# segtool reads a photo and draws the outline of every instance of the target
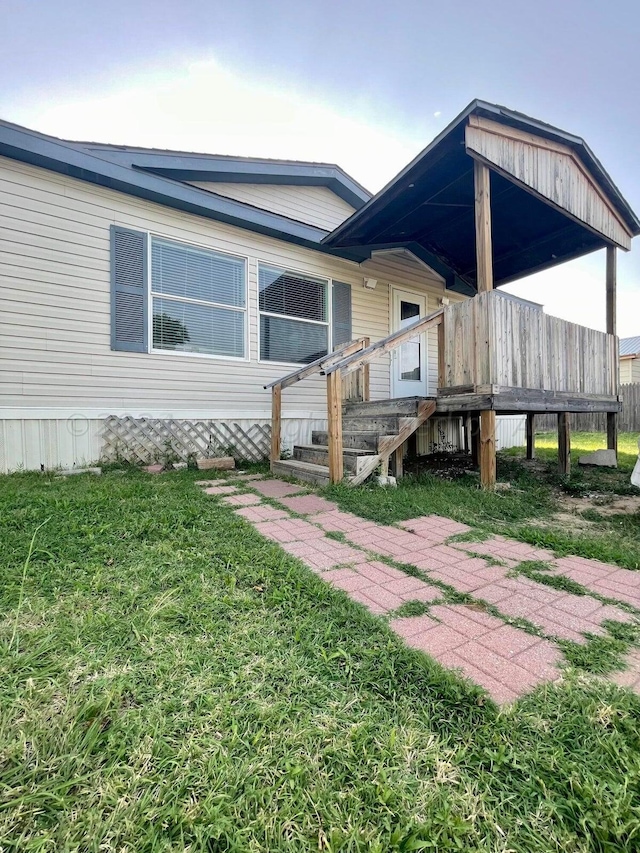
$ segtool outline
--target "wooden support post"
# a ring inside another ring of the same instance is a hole
[[[280,460],[281,450],[281,412],[282,386],[278,384],[273,386],[272,391],[272,404],[271,437],[270,462],[272,470],[274,463]]]
[[[470,416],[470,432],[472,465],[478,466],[480,461],[480,424],[479,415],[474,413],[474,414]]]
[[[394,476],[399,480],[403,475],[403,462],[405,445],[403,442],[394,452]]]
[[[446,383],[445,370],[445,336],[444,315],[441,322],[438,326],[437,336],[438,356],[438,388],[444,388]]]
[[[616,336],[617,332],[617,255],[615,246],[607,246],[606,253],[606,326],[607,334]],[[618,414],[610,411],[607,415],[607,447],[617,452],[618,444]],[[617,351],[614,358],[615,382],[611,382],[615,387],[615,395],[619,395],[619,357]]]
[[[480,413],[480,478],[482,487],[486,489],[491,489],[495,487],[496,479],[496,448],[495,444],[496,424],[496,413],[492,410],[485,410]]]
[[[370,363],[368,362],[362,367],[362,383],[363,401],[366,402],[370,401]],[[364,337],[362,340],[362,349],[365,350],[371,345],[370,337]]]
[[[464,453],[470,454],[472,449],[471,432],[471,416],[466,414],[463,419],[464,447]]]
[[[558,456],[560,473],[569,476],[571,469],[571,462],[570,455],[571,445],[570,422],[569,413],[563,412],[558,414]]]
[[[607,449],[614,450],[617,455],[618,446],[618,413],[614,412],[607,412]]]
[[[492,238],[491,227],[490,176],[490,169],[484,164],[474,159],[475,213],[476,259],[477,275],[477,293],[493,290]]]
[[[529,461],[535,459],[535,414],[530,412],[526,416],[526,457]]]
[[[343,451],[342,428],[342,390],[341,371],[337,370],[327,375],[327,399],[328,421],[328,445],[329,479],[332,484],[341,482],[343,478]]]

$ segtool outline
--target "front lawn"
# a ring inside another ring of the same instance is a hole
[[[0,851],[151,853],[163,851],[501,851],[620,851],[640,848],[640,700],[611,686],[577,677],[558,687],[544,687],[501,714],[474,689],[400,642],[385,625],[268,542],[230,510],[194,487],[191,471],[158,476],[113,472],[65,479],[35,474],[0,478],[1,559]],[[481,516],[506,520],[524,517],[528,500],[551,508],[542,487],[532,497],[504,496],[504,507],[477,493],[466,502]],[[458,486],[449,493],[425,485],[441,512],[455,504]],[[30,562],[25,563],[34,531],[44,521]],[[411,501],[401,489],[394,493],[408,512]]]
[[[524,461],[524,448],[515,448],[498,454],[498,481],[510,487],[493,492],[480,490],[478,476],[466,476],[450,482],[427,472],[401,479],[396,489],[383,489],[372,483],[357,489],[342,485],[331,487],[325,493],[344,508],[382,523],[390,523],[431,513],[445,515],[489,533],[501,534],[555,550],[560,555],[572,553],[609,562],[633,569],[640,569],[640,509],[607,514],[599,506],[605,507],[618,497],[640,499],[640,490],[631,485],[630,476],[638,454],[638,434],[621,434],[618,470],[577,466],[578,456],[607,445],[603,434],[575,433],[572,438],[572,472],[569,478],[560,476],[557,463],[557,435],[549,433],[536,436],[536,459],[532,465]],[[562,501],[587,495],[595,499],[582,508],[578,505],[565,506]]]

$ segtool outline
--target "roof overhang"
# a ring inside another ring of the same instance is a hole
[[[362,261],[380,246],[405,246],[438,260],[452,289],[476,291],[474,200],[474,158],[482,161],[491,169],[491,199],[494,279],[497,286],[609,245],[617,245],[628,250],[632,237],[640,233],[640,221],[583,140],[503,107],[475,101],[373,199],[323,240],[325,246],[359,252]]]
[[[370,200],[371,194],[339,167],[333,164],[270,160],[265,159],[186,153],[72,142],[73,147],[81,145],[91,153],[124,165],[178,181],[189,182],[193,181],[282,185],[289,186],[325,186],[357,210]]]
[[[355,260],[349,250],[334,250],[321,244],[321,239],[328,234],[326,230],[182,183],[144,169],[124,164],[120,159],[107,156],[103,150],[89,153],[83,145],[69,143],[5,122],[0,122],[0,155],[166,206],[260,233],[328,253]]]

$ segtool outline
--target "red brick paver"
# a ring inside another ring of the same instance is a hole
[[[260,504],[261,502],[260,498],[256,495],[252,494],[239,494],[237,495],[233,495],[223,498],[223,503],[233,506],[250,506]]]
[[[303,491],[304,488],[276,479],[266,480],[260,482],[252,482],[251,487],[266,497],[278,499],[287,496],[297,494]]]
[[[304,515],[314,515],[337,510],[336,504],[314,494],[291,497],[283,497],[279,502],[292,511]]]
[[[550,551],[495,535],[482,542],[447,542],[452,536],[469,531],[467,526],[433,514],[403,522],[398,526],[380,525],[338,509],[335,504],[313,494],[297,495],[302,489],[279,480],[250,483],[250,488],[276,500],[309,520],[292,517],[286,512],[240,494],[224,499],[231,505],[244,505],[235,512],[254,524],[258,531],[304,563],[321,577],[378,616],[390,615],[408,601],[422,601],[429,609],[423,616],[391,618],[390,627],[412,647],[428,653],[444,666],[459,670],[463,676],[483,687],[497,703],[510,702],[542,683],[559,679],[562,655],[554,640],[560,638],[586,643],[586,634],[604,634],[603,623],[609,620],[624,622],[638,621],[626,611],[588,595],[578,595],[554,588],[521,575],[510,577],[510,571],[523,561],[546,561],[550,571],[570,577],[599,595],[640,607],[640,574],[576,556],[556,559]],[[627,668],[611,679],[640,693],[640,652],[633,650],[627,657]],[[474,597],[476,604],[441,604],[445,593],[428,578]],[[372,557],[377,554],[401,564],[415,566],[427,579],[418,578]],[[524,618],[545,636],[541,637],[504,622],[505,618]],[[219,482],[211,491],[217,495],[236,488]],[[343,533],[349,545],[325,536],[330,531]],[[500,615],[486,613],[486,604],[494,606]]]
[[[285,510],[278,509],[267,504],[263,504],[236,510],[236,514],[242,516],[248,521],[255,523],[259,522],[281,520],[290,516]]]
[[[611,680],[619,686],[628,688],[640,696],[640,650],[634,649],[625,657],[625,664],[626,668],[622,671],[613,674]]]
[[[237,487],[233,485],[220,484],[207,487],[203,490],[205,494],[215,496],[234,493],[238,491]]]

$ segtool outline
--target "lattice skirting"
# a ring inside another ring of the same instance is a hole
[[[271,424],[265,423],[242,423],[229,421],[160,419],[111,416],[106,419],[102,431],[102,458],[108,461],[124,460],[134,464],[165,460],[186,461],[191,457],[198,459],[216,456],[230,455],[237,459],[260,461],[269,457]]]

